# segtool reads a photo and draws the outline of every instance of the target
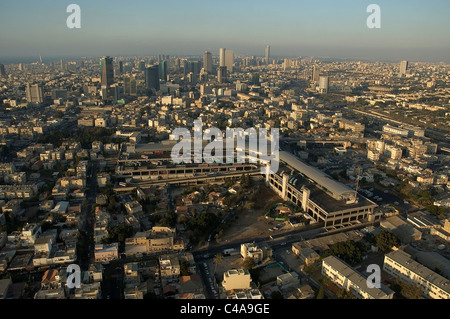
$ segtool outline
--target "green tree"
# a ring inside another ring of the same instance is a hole
[[[217,266],[219,264],[223,261],[223,257],[221,253],[217,253],[214,258],[214,262]]]
[[[352,292],[347,290],[343,288],[340,288],[336,294],[339,299],[355,299],[355,298]]]
[[[243,260],[242,264],[243,268],[248,270],[253,269],[256,265],[256,264],[255,260],[251,257],[247,257]]]
[[[397,248],[400,244],[400,241],[397,236],[390,232],[385,230],[379,232],[375,237],[376,246],[382,251],[386,253],[387,252],[388,252],[393,248],[391,247],[397,246]]]
[[[329,250],[325,252],[321,257],[324,258],[331,255],[339,258],[343,260],[353,266],[361,262],[363,255],[367,250],[365,245],[360,242],[356,242],[352,240],[350,240],[343,242],[338,242],[332,245]]]
[[[325,289],[323,284],[321,284],[316,296],[316,299],[324,299],[325,295],[324,294],[324,289]]]
[[[187,260],[183,259],[182,259],[180,263],[180,274],[183,276],[190,276],[191,274],[191,272],[189,268],[189,264]]]

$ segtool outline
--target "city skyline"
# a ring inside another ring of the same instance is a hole
[[[5,31],[0,36],[0,41],[4,44],[0,53],[0,59],[5,62],[32,57],[47,59],[53,57],[98,56],[145,56],[159,54],[182,55],[200,55],[207,50],[217,57],[220,48],[229,48],[237,54],[264,56],[267,44],[271,45],[271,57],[284,56],[308,56],[393,61],[401,60],[435,62],[449,62],[450,45],[446,35],[450,29],[446,15],[450,8],[450,3],[436,0],[427,3],[416,1],[390,3],[386,1],[377,1],[381,9],[381,29],[369,29],[366,25],[366,20],[370,14],[365,11],[370,2],[355,3],[351,1],[323,1],[313,4],[302,1],[285,1],[275,4],[267,1],[257,2],[251,1],[247,2],[229,1],[222,6],[201,1],[186,3],[177,0],[166,3],[136,1],[125,8],[115,1],[90,3],[85,1],[77,1],[81,9],[81,29],[69,29],[66,25],[68,3],[55,4],[48,1],[37,2],[23,1],[19,4],[11,2],[3,3],[0,15],[0,25]]]

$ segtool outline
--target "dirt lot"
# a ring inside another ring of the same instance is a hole
[[[261,236],[267,236],[273,233],[279,233],[286,230],[291,230],[291,226],[287,224],[281,229],[270,233],[269,229],[281,223],[281,222],[265,220],[265,215],[271,205],[277,202],[284,202],[276,193],[265,186],[262,186],[259,192],[258,196],[264,203],[262,208],[251,210],[246,210],[238,215],[238,217],[224,233],[220,239],[220,243],[224,243],[236,240],[241,240],[247,238],[251,238]]]

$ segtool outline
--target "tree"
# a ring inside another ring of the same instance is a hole
[[[214,262],[217,266],[219,264],[223,261],[223,257],[221,253],[217,253],[214,258]]]
[[[282,295],[280,291],[273,291],[270,296],[272,300],[273,299],[283,299]]]
[[[182,259],[180,263],[180,274],[183,276],[190,276],[191,274],[189,267],[189,264],[187,260],[183,259]]]
[[[401,294],[405,297],[409,299],[420,299],[420,298],[422,294],[422,290],[420,286],[416,284],[409,284],[405,282],[401,282]]]
[[[318,292],[316,296],[316,299],[324,299],[324,289],[325,289],[323,284],[321,284]]]
[[[385,253],[390,251],[394,246],[398,246],[400,245],[400,241],[397,236],[390,232],[389,231],[383,230],[375,236],[375,239],[376,245],[381,251],[385,252]]]
[[[343,288],[340,288],[336,294],[339,299],[355,299],[355,298],[352,292],[347,290]]]
[[[249,270],[256,266],[256,264],[255,260],[251,257],[247,257],[243,260],[242,264],[243,268]]]
[[[331,248],[322,255],[322,258],[332,255],[337,257],[343,260],[353,266],[361,262],[362,260],[363,253],[366,252],[366,248],[364,244],[360,242],[356,242],[352,240],[349,240],[344,242],[338,242],[332,245]]]

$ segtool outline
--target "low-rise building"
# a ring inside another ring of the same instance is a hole
[[[395,250],[385,255],[383,269],[385,271],[389,274],[409,284],[419,285],[422,291],[422,295],[427,298],[438,299],[450,299],[450,281],[437,273],[419,263],[411,258],[411,255],[401,250]]]
[[[360,299],[393,299],[394,292],[387,287],[381,284],[381,288],[372,287],[374,288],[368,287],[367,278],[364,277],[359,273],[353,269],[346,263],[337,257],[333,256],[328,256],[322,260],[322,274],[327,277],[338,286],[348,291],[352,292],[354,296]]]
[[[245,269],[232,269],[224,272],[224,278],[222,282],[223,288],[228,291],[233,290],[245,290],[245,289],[249,290],[252,288],[251,285],[252,279],[251,279],[249,271]]]
[[[95,249],[94,253],[95,257],[95,262],[102,262],[114,260],[119,258],[118,251],[118,243],[113,243],[109,244],[99,244],[95,245]]]

